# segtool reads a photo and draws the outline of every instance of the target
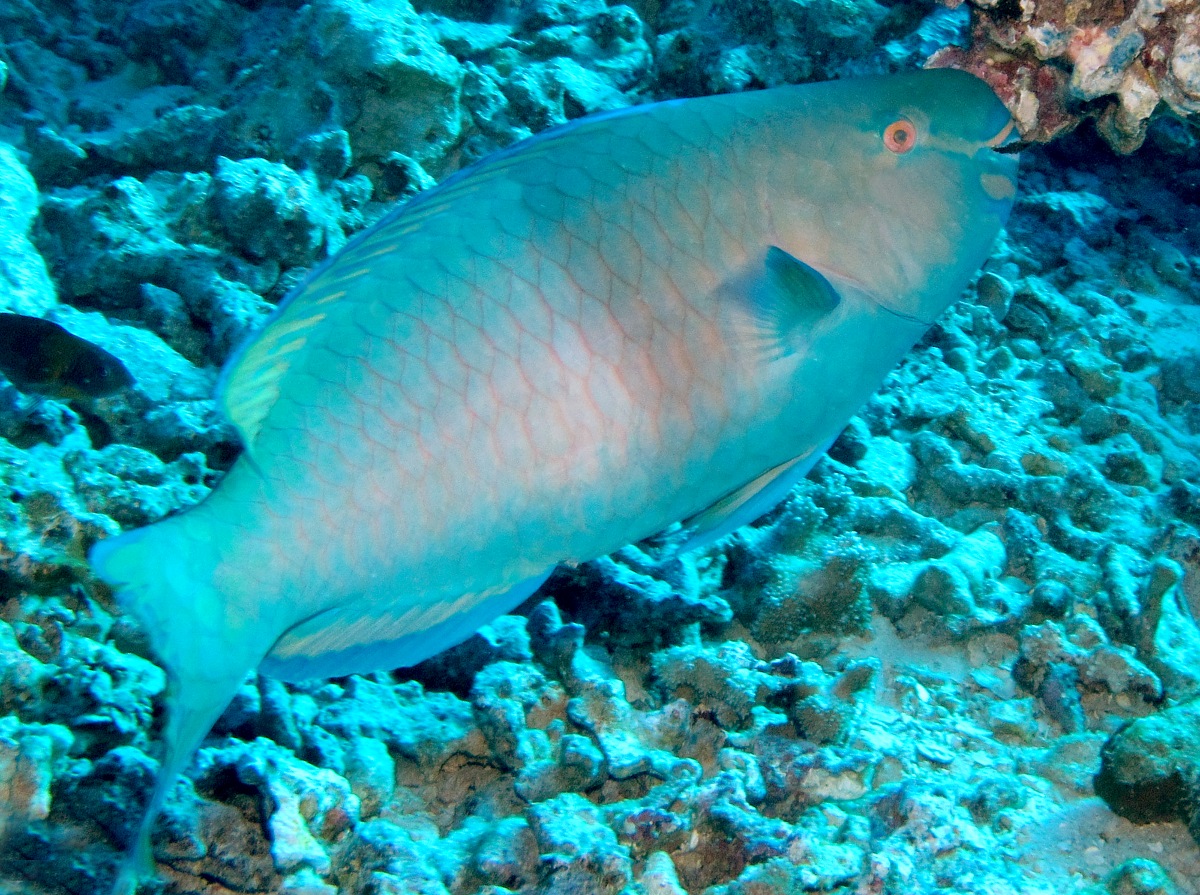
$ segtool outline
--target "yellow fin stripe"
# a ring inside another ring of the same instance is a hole
[[[421,193],[391,223],[357,246],[348,246],[341,259],[344,265],[366,265],[344,271],[335,263],[286,300],[266,327],[233,358],[224,372],[220,398],[224,411],[239,431],[246,448],[252,455],[255,441],[267,416],[278,398],[283,378],[302,355],[312,329],[325,319],[326,311],[316,311],[346,296],[348,289],[340,288],[372,272],[370,261],[395,252],[399,248],[398,239],[421,229],[426,222],[443,213],[465,196],[481,191],[489,185],[508,176],[508,168],[532,155],[546,151],[554,140],[542,138],[539,142],[525,147],[521,153],[494,159],[487,168],[464,171],[458,182],[446,185],[426,200]],[[376,241],[383,243],[376,248],[370,244]]]
[[[346,296],[346,289],[329,290],[329,283],[323,283],[322,287],[311,290],[302,289],[277,311],[275,320],[243,347],[230,363],[224,374],[220,397],[223,410],[238,430],[244,445],[252,454],[256,439],[268,414],[278,398],[282,380],[305,348],[314,329],[327,318],[329,305]],[[356,278],[370,272],[368,267],[353,272],[350,276]]]

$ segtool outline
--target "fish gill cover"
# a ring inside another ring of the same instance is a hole
[[[1190,123],[1166,116],[1148,122],[1146,146],[1128,158],[1111,157],[1086,131],[1025,154],[1017,207],[979,277],[935,324],[778,509],[729,538],[679,556],[677,532],[559,569],[530,601],[415,669],[292,684],[257,675],[243,683],[167,800],[152,846],[166,892],[614,893],[1200,891],[1200,638],[1193,619],[1200,603],[1200,353],[1195,259],[1199,149]],[[36,401],[9,387],[0,396],[3,520],[0,547],[0,892],[103,892],[132,843],[158,773],[168,683],[141,622],[125,615],[83,562],[92,544],[195,505],[233,464],[240,438],[213,401],[218,368],[308,272],[391,207],[473,161],[559,123],[644,102],[911,68],[972,31],[964,10],[875,2],[605,3],[154,2],[7,4],[0,11],[0,147],[5,311],[45,315],[119,359],[135,378],[128,390],[94,400]],[[803,307],[769,301],[813,279],[808,259],[786,252],[747,307],[750,336],[839,307],[822,286]],[[909,203],[890,218],[918,231],[929,208]],[[187,621],[169,600],[156,608],[162,625]],[[842,303],[854,289],[816,267]]]

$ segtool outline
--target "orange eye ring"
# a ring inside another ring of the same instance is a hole
[[[916,127],[909,119],[901,118],[888,125],[883,134],[883,140],[887,149],[896,154],[904,154],[909,152],[915,147],[917,139],[917,132]]]

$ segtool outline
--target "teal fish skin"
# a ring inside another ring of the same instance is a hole
[[[222,395],[247,451],[208,500],[181,515],[96,545],[91,561],[144,626],[171,682],[166,757],[137,851],[117,890],[146,871],[149,827],[169,784],[252,668],[294,680],[410,665],[445,648],[530,595],[557,563],[585,561],[689,519],[709,537],[768,509],[808,468],[939,313],[959,296],[1002,226],[1015,193],[1016,158],[993,151],[1012,125],[1007,112],[983,82],[959,71],[933,71],[656,104],[582,120],[493,156],[421,195],[352,243],[314,275],[229,364]],[[903,152],[890,149],[884,135],[899,121],[914,140]]]

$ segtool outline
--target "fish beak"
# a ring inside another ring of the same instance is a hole
[[[1017,189],[1016,177],[1019,160],[1016,154],[1029,144],[1021,139],[1014,120],[1010,116],[1004,126],[977,150],[977,159],[983,165],[979,175],[980,183],[985,194],[1003,209],[1002,215],[1007,216],[1007,211],[1015,197]]]
[[[994,137],[984,144],[997,152],[1005,154],[1017,154],[1032,144],[1028,141],[1022,140],[1016,128],[1016,121],[1010,118],[1002,130]]]

